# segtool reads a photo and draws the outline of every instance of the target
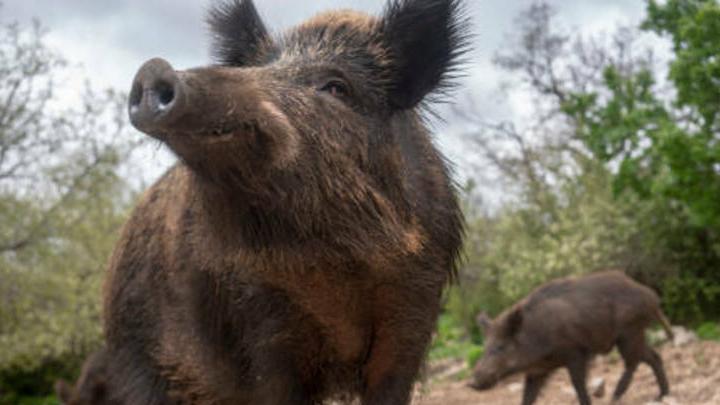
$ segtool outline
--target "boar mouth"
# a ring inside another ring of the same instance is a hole
[[[483,390],[487,390],[495,386],[499,380],[497,378],[493,377],[493,378],[488,379],[481,382],[475,380],[467,384],[468,386],[469,387],[475,390],[481,391]]]
[[[498,375],[494,374],[480,378],[474,377],[467,385],[471,388],[478,391],[482,391],[487,390],[497,385],[497,384],[503,376]]]
[[[161,140],[172,138],[179,140],[183,138],[189,138],[197,142],[210,141],[214,142],[221,141],[227,141],[231,140],[237,136],[246,134],[250,135],[258,132],[257,126],[247,122],[224,122],[213,127],[189,131],[165,131],[157,136]]]
[[[213,138],[226,138],[231,137],[236,134],[240,132],[245,133],[250,133],[255,132],[255,126],[250,123],[246,122],[242,122],[240,123],[223,123],[213,128],[209,131],[198,134],[197,135],[205,137],[205,136]]]

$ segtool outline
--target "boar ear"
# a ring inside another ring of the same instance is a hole
[[[506,336],[514,336],[520,329],[522,325],[523,319],[522,308],[516,308],[510,313],[506,319],[506,328],[505,330]]]
[[[231,0],[215,5],[208,13],[207,22],[213,35],[213,40],[212,52],[215,59],[223,65],[236,66],[243,66],[252,65],[257,59],[263,48],[271,45],[272,41],[268,32],[258,13],[252,0]]]
[[[486,335],[488,330],[489,330],[491,324],[491,320],[487,314],[487,313],[483,311],[476,316],[476,323],[480,330],[482,331],[483,335]]]
[[[460,57],[468,51],[468,21],[463,14],[462,0],[390,0],[381,22],[381,34],[391,54],[394,75],[391,81],[391,90],[390,101],[393,106],[400,109],[414,108],[430,93],[442,95],[452,88],[451,79],[457,76]]]
[[[60,403],[64,404],[69,402],[72,396],[72,389],[68,383],[64,380],[60,379],[55,382],[54,387],[55,392],[57,396],[60,401]]]

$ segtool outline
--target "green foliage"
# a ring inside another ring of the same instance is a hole
[[[470,352],[479,347],[471,341],[468,335],[455,318],[449,313],[444,313],[439,318],[438,322],[437,333],[434,338],[429,354],[429,359],[434,360],[446,358],[464,358]]]
[[[20,405],[60,405],[59,400],[54,396],[48,396],[44,397],[22,397],[18,398],[17,404]]]
[[[643,28],[671,37],[675,56],[670,65],[670,77],[678,91],[676,105],[692,108],[700,120],[702,132],[717,130],[720,126],[720,106],[718,102],[720,98],[720,45],[720,3],[716,0],[670,0],[661,4],[654,0],[648,2],[648,16],[643,24]]]
[[[720,212],[720,114],[720,13],[720,5],[715,1],[689,0],[670,0],[661,5],[655,1],[648,2],[648,16],[642,27],[672,38],[674,56],[670,62],[669,79],[677,92],[664,95],[658,88],[650,63],[637,62],[634,68],[611,63],[605,67],[600,89],[595,92],[576,92],[563,105],[563,111],[577,123],[577,133],[598,161],[618,164],[619,169],[614,174],[613,183],[616,196],[630,190],[644,200],[644,204],[670,216],[656,215],[654,222],[661,226],[647,234],[661,256],[678,269],[662,285],[665,305],[670,315],[679,320],[693,321],[720,314],[717,292],[720,279]]]
[[[690,275],[680,277],[674,277],[665,279],[662,289],[662,293],[663,305],[668,316],[674,319],[691,320],[700,320],[705,318],[709,314],[716,313],[720,304],[720,284],[701,278]]]
[[[602,99],[595,93],[577,92],[564,104],[564,111],[579,122],[578,130],[589,148],[601,161],[619,160],[620,167],[615,184],[617,190],[632,189],[644,198],[654,198],[681,205],[691,226],[720,228],[720,152],[719,134],[720,130],[720,42],[720,4],[714,0],[671,0],[662,5],[655,1],[648,2],[648,16],[643,25],[645,29],[670,36],[675,54],[670,63],[669,78],[677,92],[667,105],[656,85],[652,66],[642,65],[639,69],[628,70],[612,64],[606,66],[602,88],[610,94]]]
[[[51,398],[35,397],[51,395],[54,379],[75,377],[83,358],[101,344],[100,287],[104,266],[134,194],[118,174],[135,145],[124,141],[125,97],[112,91],[97,93],[89,87],[76,106],[65,108],[53,104],[56,76],[65,66],[64,60],[44,45],[42,29],[37,24],[30,28],[12,24],[0,26],[0,109],[0,348],[0,404],[35,403],[53,403]]]
[[[605,267],[630,267],[634,269],[655,266],[655,256],[644,251],[640,235],[652,224],[642,225],[651,210],[640,205],[638,200],[630,197],[619,200],[614,197],[611,184],[612,178],[601,164],[584,168],[585,172],[574,178],[564,180],[557,186],[557,200],[541,205],[525,204],[520,206],[512,205],[490,216],[472,217],[468,224],[467,259],[462,271],[459,285],[453,288],[448,295],[447,309],[453,314],[471,336],[480,336],[474,320],[480,310],[495,315],[522,298],[539,285],[558,277],[582,274]],[[657,274],[661,274],[662,268],[655,268]]]
[[[705,322],[697,327],[696,332],[699,338],[705,340],[709,340],[720,341],[720,325],[716,322]]]
[[[22,403],[56,404],[52,387],[57,378],[74,378],[80,366],[79,359],[66,358],[49,361],[41,366],[31,370],[14,368],[3,369],[0,373],[0,405],[16,405]]]
[[[56,397],[52,395],[50,396],[19,396],[9,397],[4,399],[0,399],[0,404],[3,405],[61,405],[60,401]]]
[[[671,38],[674,46],[667,83],[656,75],[662,63],[635,43],[636,31],[620,28],[609,42],[561,32],[553,20],[553,9],[543,2],[531,5],[518,19],[515,42],[496,56],[496,65],[518,78],[514,83],[533,98],[534,111],[529,122],[490,123],[468,111],[462,114],[477,128],[472,135],[487,163],[499,172],[505,187],[518,191],[502,208],[490,210],[475,206],[469,213],[467,261],[460,275],[460,284],[449,293],[447,309],[470,336],[478,336],[473,317],[482,310],[494,315],[545,282],[558,277],[589,272],[598,268],[619,267],[660,292],[666,312],[676,322],[695,323],[720,316],[720,132],[720,18],[718,1],[669,0],[665,2],[650,1],[643,28]]]
[[[466,357],[468,368],[473,368],[478,361],[479,361],[483,354],[484,350],[483,346],[473,345],[468,351]]]

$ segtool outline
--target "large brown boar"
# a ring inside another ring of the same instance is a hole
[[[639,363],[645,362],[652,368],[660,388],[660,397],[668,395],[669,389],[661,358],[646,342],[644,331],[654,321],[659,321],[671,338],[672,334],[668,321],[661,311],[659,298],[652,290],[634,281],[619,271],[604,271],[577,278],[558,279],[541,286],[524,299],[502,313],[493,321],[481,313],[477,320],[485,335],[485,354],[475,367],[471,386],[477,389],[489,389],[506,376],[520,372],[526,373],[522,404],[528,405],[534,402],[548,376],[558,367],[566,367],[581,404],[591,404],[586,388],[586,372],[591,355],[609,352],[613,346],[617,347],[625,363],[625,370],[614,392],[613,399],[619,399],[626,390]]]
[[[278,36],[270,36],[250,0],[234,0],[215,7],[208,16],[218,64],[178,72],[163,59],[148,60],[137,73],[130,92],[129,109],[132,125],[168,146],[180,161],[144,195],[126,226],[112,258],[105,289],[104,318],[107,344],[116,399],[125,404],[317,404],[329,398],[359,397],[363,404],[407,404],[434,328],[442,289],[454,272],[462,237],[462,218],[448,170],[425,125],[423,106],[448,91],[465,48],[465,24],[460,0],[391,0],[379,18],[353,11],[328,12],[317,16]]]

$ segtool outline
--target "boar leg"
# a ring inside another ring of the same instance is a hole
[[[635,371],[645,350],[644,333],[641,329],[639,334],[636,331],[620,337],[617,343],[618,349],[624,361],[625,369],[617,385],[612,399],[617,400],[625,393],[631,382]]]
[[[546,373],[536,374],[527,374],[525,378],[523,397],[522,401],[522,405],[530,405],[534,403],[537,398],[539,393],[541,389],[544,385],[550,373]]]
[[[665,373],[661,356],[652,348],[646,346],[643,361],[649,365],[652,369],[658,383],[660,390],[660,394],[659,399],[669,394],[669,388],[667,379]]]
[[[580,405],[590,405],[591,401],[586,388],[586,380],[588,355],[584,353],[577,353],[572,356],[566,366],[572,383],[576,391]]]
[[[397,405],[409,403],[413,385],[431,339],[437,308],[426,309],[429,292],[420,290],[418,294],[405,292],[400,293],[400,288],[387,284],[376,289],[375,298],[375,313],[376,321],[371,345],[364,369],[364,387],[361,400],[363,405],[375,405],[388,404]]]
[[[629,386],[632,379],[634,373],[637,367],[637,363],[633,364],[629,364],[626,360],[625,365],[625,369],[616,387],[615,391],[613,395],[613,400],[616,401],[623,395]]]
[[[409,403],[411,390],[416,376],[414,371],[419,368],[427,345],[425,339],[410,343],[407,338],[402,338],[397,335],[408,332],[387,327],[377,330],[366,369],[365,389],[362,398],[362,405],[372,405],[389,404],[396,405]],[[411,327],[407,325],[404,329]]]

